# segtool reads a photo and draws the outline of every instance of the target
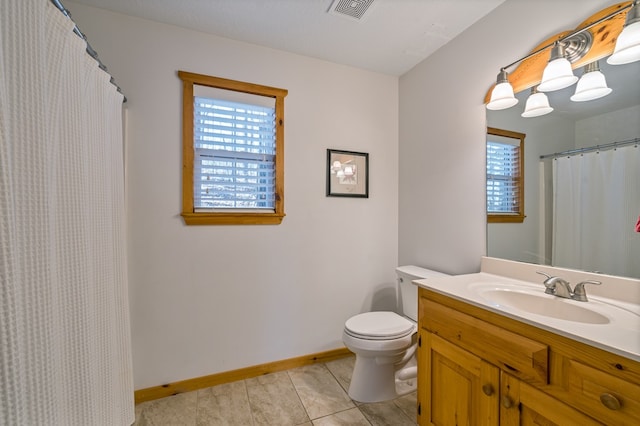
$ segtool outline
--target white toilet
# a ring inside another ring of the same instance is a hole
[[[415,390],[417,371],[415,356],[417,345],[417,333],[418,289],[411,281],[437,276],[446,276],[446,274],[414,266],[401,266],[397,268],[398,313],[385,311],[364,313],[353,316],[346,321],[343,333],[343,341],[346,347],[357,355],[348,393],[353,400],[361,402],[378,402],[392,399]],[[396,381],[399,385],[397,390]]]

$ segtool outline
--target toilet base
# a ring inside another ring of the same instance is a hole
[[[382,364],[377,363],[375,358],[361,357],[356,356],[356,360],[348,392],[350,398],[356,401],[364,403],[370,403],[391,400],[403,395],[410,393],[416,390],[416,385],[417,379],[413,378],[408,380],[400,380],[396,378],[398,374],[398,366],[392,363],[386,364]],[[408,363],[415,365],[415,361]]]

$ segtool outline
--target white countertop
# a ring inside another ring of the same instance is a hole
[[[413,281],[419,286],[511,318],[634,360],[640,361],[640,304],[588,294],[591,287],[587,287],[589,302],[581,302],[567,299],[557,302],[558,297],[544,293],[543,276],[539,282],[530,282],[485,272],[471,274],[432,278]],[[494,302],[484,297],[477,289],[487,289],[492,287],[499,288],[506,291],[519,291],[550,299],[549,303],[562,303],[575,304],[576,308],[587,308],[608,318],[609,322],[597,324],[572,321],[540,315]]]

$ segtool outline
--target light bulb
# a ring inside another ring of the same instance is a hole
[[[605,96],[612,92],[612,89],[607,86],[606,79],[603,73],[599,69],[599,65],[597,61],[589,64],[586,67],[583,75],[578,82],[575,93],[570,99],[575,102],[588,101],[600,98]]]
[[[491,94],[491,98],[486,108],[490,110],[499,110],[506,109],[515,105],[518,103],[518,99],[514,95],[513,88],[509,82],[507,73],[503,68],[497,76],[497,83]]]
[[[613,54],[607,59],[607,63],[614,65],[626,64],[640,60],[640,3],[636,0],[631,8],[627,13],[625,24],[622,31],[617,38]]]
[[[541,116],[549,113],[553,111],[553,107],[550,107],[549,102],[547,97],[545,93],[538,92],[536,87],[533,87],[531,93],[525,104],[525,111],[521,115],[522,117],[529,118]]]
[[[579,79],[573,73],[569,60],[565,58],[564,52],[564,48],[561,43],[556,43],[552,49],[550,60],[543,72],[542,80],[538,87],[539,92],[556,91],[567,87],[575,83]]]

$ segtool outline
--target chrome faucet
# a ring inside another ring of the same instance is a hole
[[[551,276],[541,271],[535,272],[548,278],[542,283],[545,285],[545,293],[565,298],[571,298],[572,291],[569,282],[560,277]]]
[[[603,284],[599,281],[588,280],[578,283],[573,291],[572,290],[569,282],[560,277],[553,277],[541,271],[535,271],[539,274],[546,276],[547,278],[543,283],[545,286],[545,293],[560,297],[584,302],[588,301],[584,286],[587,284],[599,285]]]

